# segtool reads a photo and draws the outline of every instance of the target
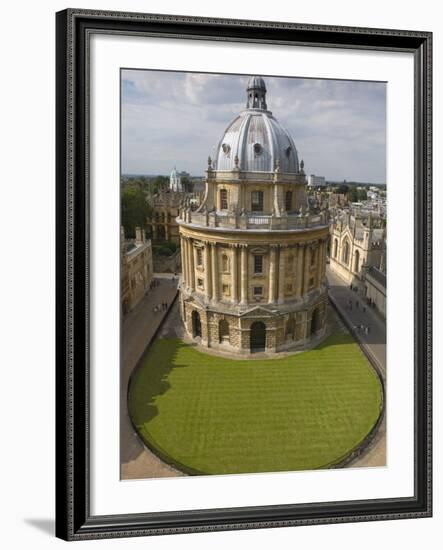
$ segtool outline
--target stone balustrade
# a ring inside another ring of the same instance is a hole
[[[288,230],[310,228],[317,226],[323,226],[328,224],[328,215],[326,211],[319,214],[289,214],[280,216],[270,215],[265,215],[254,213],[233,214],[214,212],[195,212],[187,209],[181,211],[179,216],[176,222],[192,225],[204,227],[239,229],[272,230]]]

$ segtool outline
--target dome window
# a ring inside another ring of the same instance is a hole
[[[291,146],[289,146],[285,149],[285,153],[288,158],[289,158],[292,151],[292,150]]]
[[[253,146],[254,151],[255,155],[259,155],[263,152],[263,148],[261,144],[257,143],[256,142]]]
[[[223,143],[222,145],[222,149],[225,155],[228,156],[230,152],[231,148],[229,144]]]

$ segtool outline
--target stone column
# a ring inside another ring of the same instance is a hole
[[[311,254],[313,253],[311,245],[306,246],[304,262],[303,290],[303,294],[304,294],[308,291],[309,285],[310,264],[311,260]]]
[[[299,244],[298,247],[297,261],[296,270],[296,296],[301,298],[303,291],[303,268],[305,244]]]
[[[326,275],[326,263],[327,243],[327,239],[326,237],[323,241],[322,258],[322,272],[321,281],[322,283],[325,279]]]
[[[317,255],[317,285],[318,287],[322,284],[323,280],[323,273],[324,265],[325,251],[326,243],[322,238],[319,242],[319,245]]]
[[[232,301],[235,303],[239,302],[238,301],[238,283],[237,285],[238,280],[237,257],[237,249],[236,245],[233,245],[232,248]]]
[[[211,260],[212,282],[212,297],[214,301],[219,301],[218,282],[218,276],[219,278],[218,269],[218,264],[217,247],[216,243],[211,243]]]
[[[184,263],[182,269],[183,276],[185,281],[185,287],[188,288],[190,287],[190,282],[189,259],[189,252],[188,250],[189,246],[188,242],[188,238],[184,237],[182,237],[183,247],[183,259]]]
[[[211,273],[211,268],[210,247],[210,243],[205,241],[204,254],[204,260],[205,290],[205,294],[208,300],[211,300],[212,296]]]
[[[319,272],[320,264],[319,265],[320,256],[318,252],[320,249],[320,241],[317,241],[311,251],[311,253],[314,258],[315,273],[314,278],[314,288],[317,288],[319,280],[320,280],[319,276]]]
[[[187,280],[185,272],[186,265],[185,258],[186,253],[185,248],[185,240],[181,235],[180,237],[180,243],[181,261],[182,281],[182,285],[187,285]]]
[[[278,290],[278,303],[280,304],[284,302],[285,290],[284,286],[285,282],[285,247],[280,245],[279,264],[278,275],[279,279]]]
[[[189,261],[188,259],[189,267],[189,288],[192,290],[196,289],[195,288],[195,278],[194,255],[195,253],[192,239],[188,239],[188,245]]]
[[[277,245],[270,245],[270,258],[269,281],[269,296],[268,303],[275,303],[276,298],[277,270],[276,271],[277,265],[277,258],[276,260],[277,252]]]
[[[247,304],[248,300],[248,250],[247,245],[242,245],[241,248],[241,304],[243,305]]]

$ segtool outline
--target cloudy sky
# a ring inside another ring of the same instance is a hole
[[[248,76],[169,72],[142,70],[122,70],[122,174],[169,174],[174,166],[196,176],[203,175],[206,168],[208,155],[213,155],[214,149],[227,125],[245,107]],[[305,160],[305,173],[325,176],[326,179],[385,183],[386,157],[386,87],[385,83],[293,78],[265,77],[268,108],[282,125],[291,133],[299,153],[299,158]]]

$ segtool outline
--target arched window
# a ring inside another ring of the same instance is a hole
[[[192,315],[192,330],[193,336],[194,338],[199,337],[201,337],[202,334],[201,329],[201,322],[199,313],[195,310],[193,310]]]
[[[166,240],[166,236],[165,227],[161,225],[160,225],[158,226],[157,227],[157,239],[158,241],[162,241]]]
[[[347,265],[349,262],[349,254],[350,248],[348,240],[345,240],[343,247],[342,254],[342,262]]]
[[[285,195],[285,210],[287,211],[291,211],[292,209],[292,191],[287,191]]]
[[[312,337],[314,335],[321,329],[321,318],[319,308],[317,308],[313,311],[311,319],[310,333]]]
[[[220,192],[220,210],[227,210],[228,208],[228,191],[225,189],[221,189]]]
[[[359,272],[360,264],[360,254],[358,250],[356,250],[355,255],[354,266],[354,270],[355,272]]]
[[[266,326],[262,321],[257,321],[251,324],[250,331],[250,350],[253,354],[253,352],[260,352],[265,351],[266,347]]]
[[[256,212],[262,212],[263,210],[263,206],[264,202],[263,197],[263,191],[252,191],[251,194],[251,211]]]
[[[229,259],[227,255],[223,253],[222,258],[222,271],[225,273],[229,273]]]
[[[219,343],[229,343],[230,336],[229,333],[229,325],[227,321],[223,319],[219,323]]]
[[[337,258],[338,248],[338,240],[336,237],[334,240],[333,257],[336,258]]]

